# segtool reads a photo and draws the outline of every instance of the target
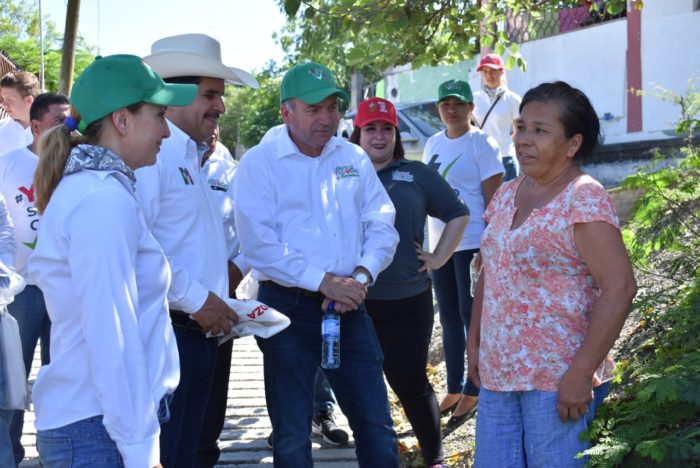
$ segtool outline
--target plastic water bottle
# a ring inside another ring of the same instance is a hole
[[[335,302],[331,301],[327,309],[322,318],[322,352],[321,367],[325,369],[334,369],[340,367],[340,315],[334,312],[335,306]]]
[[[476,269],[476,264],[479,254],[480,253],[476,253],[473,257],[470,263],[469,270],[470,268],[470,293],[472,297],[474,297],[476,290],[478,280],[480,275],[480,270]]]

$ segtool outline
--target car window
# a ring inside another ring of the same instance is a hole
[[[404,108],[399,111],[409,120],[426,136],[431,136],[440,131],[445,129],[445,127],[441,120],[435,103],[426,103]]]

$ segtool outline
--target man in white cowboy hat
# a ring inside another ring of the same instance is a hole
[[[248,72],[222,64],[219,41],[202,34],[185,34],[160,39],[153,43],[150,55],[143,60],[168,82],[198,84],[197,99],[187,106],[168,109],[166,113],[171,136],[163,142],[155,165],[136,171],[138,197],[151,231],[161,245],[171,264],[172,280],[168,296],[171,317],[179,350],[181,367],[180,383],[170,404],[170,420],[162,425],[160,440],[162,465],[169,467],[194,467],[197,463],[197,454],[215,368],[218,340],[207,336],[229,331],[231,324],[239,322],[236,315],[222,299],[229,295],[229,271],[236,277],[241,271],[229,259],[220,207],[202,169],[203,153],[209,149],[206,143],[218,124],[219,116],[225,112],[223,97],[225,82],[257,88],[257,82]]]

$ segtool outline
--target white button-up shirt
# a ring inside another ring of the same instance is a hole
[[[147,222],[155,237],[161,245],[170,263],[172,271],[172,281],[168,296],[171,309],[193,314],[202,307],[210,291],[222,298],[228,297],[228,281],[226,241],[220,207],[212,196],[204,174],[200,169],[201,154],[196,143],[169,121],[171,136],[163,141],[155,165],[136,170],[136,192]]]
[[[236,265],[243,275],[247,274],[250,268],[245,256],[241,253],[234,220],[233,199],[233,181],[237,166],[235,160],[226,146],[217,141],[215,149],[205,162],[202,168],[207,185],[210,190],[210,194],[218,203],[220,207],[226,239],[228,258]]]
[[[302,154],[284,130],[280,135],[249,150],[239,163],[234,188],[234,211],[241,247],[258,280],[272,280],[285,286],[299,287],[312,291],[318,291],[325,272],[348,277],[358,265],[365,267],[374,278],[391,263],[398,241],[398,234],[394,227],[395,210],[370,161],[361,148],[333,136],[318,157],[313,158]]]
[[[175,389],[180,377],[177,344],[167,311],[166,293],[171,274],[163,251],[148,229],[128,179],[118,172],[85,170],[63,177],[52,196],[42,219],[37,246],[28,263],[28,273],[44,294],[51,323],[51,363],[41,368],[33,388],[33,399],[36,411],[37,430],[55,429],[86,418],[101,415],[110,438],[115,441],[127,467],[149,468],[160,462],[159,439],[160,429],[157,412],[161,398]]]

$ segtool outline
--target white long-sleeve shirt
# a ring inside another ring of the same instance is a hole
[[[17,148],[30,145],[33,141],[33,137],[30,127],[25,128],[17,121],[11,118],[0,119],[0,156]]]
[[[85,170],[63,177],[54,193],[43,216],[36,248],[28,263],[29,273],[44,294],[51,323],[51,363],[41,368],[33,389],[37,430],[55,429],[86,418],[101,415],[110,438],[115,441],[127,467],[151,468],[160,461],[158,406],[163,395],[173,392],[179,381],[179,362],[177,348],[167,309],[166,294],[170,278],[170,270],[162,250],[150,232],[127,178],[118,172]]]
[[[250,266],[240,250],[240,244],[236,231],[233,208],[233,182],[237,166],[235,160],[226,146],[218,141],[215,148],[202,167],[207,186],[211,190],[210,194],[218,203],[220,207],[226,240],[228,258],[236,265],[243,275],[247,274],[250,270]]]
[[[361,148],[333,136],[318,157],[312,158],[301,153],[286,132],[249,150],[239,163],[234,186],[234,212],[242,250],[248,259],[258,280],[272,280],[286,286],[299,287],[312,291],[318,290],[325,273],[347,276],[358,266],[364,266],[374,278],[391,263],[398,241],[398,234],[394,227],[395,210],[370,161]]]
[[[8,267],[13,268],[16,248],[13,226],[6,204],[4,197],[0,194],[0,260]]]
[[[15,270],[26,279],[28,284],[33,284],[27,277],[26,263],[35,246],[40,218],[35,206],[35,197],[33,183],[33,178],[38,162],[38,156],[26,147],[20,147],[0,157],[0,192],[4,195],[15,230],[16,245]]]
[[[201,156],[195,142],[169,121],[171,136],[163,141],[155,165],[136,170],[136,192],[148,225],[168,258],[172,269],[172,281],[168,296],[170,308],[192,314],[198,311],[203,305],[210,291],[222,298],[228,297],[228,278],[226,241],[220,207],[212,195],[204,174],[200,169]]]

